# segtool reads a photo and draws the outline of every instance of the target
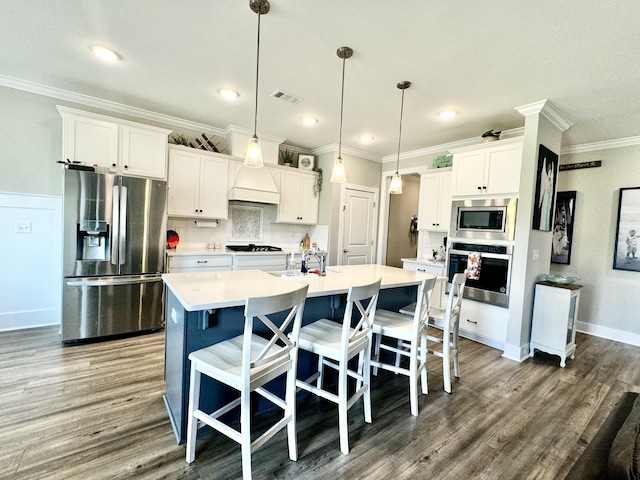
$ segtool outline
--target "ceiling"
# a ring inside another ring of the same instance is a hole
[[[639,41],[640,3],[635,0],[612,0],[608,2],[540,0],[536,2],[396,0],[271,0],[271,12],[261,18],[261,39],[258,132],[286,138],[286,144],[312,149],[338,143],[342,62],[335,51],[344,44],[355,51],[346,62],[343,145],[380,157],[397,153],[401,92],[395,84],[406,79],[413,84],[405,93],[402,144],[403,152],[480,136],[484,131],[522,127],[525,119],[513,108],[548,98],[573,125],[563,136],[563,147],[640,135],[640,54]],[[23,0],[0,4],[0,85],[8,76],[224,129],[230,124],[253,130],[257,19],[246,0],[163,0],[109,1],[71,0],[57,1]],[[122,61],[110,65],[97,61],[89,49],[96,44],[114,49]],[[277,89],[304,99],[296,105],[268,96]],[[225,101],[215,92],[225,86],[241,93],[235,102]],[[442,121],[435,114],[450,107],[459,113],[453,120]],[[320,121],[313,127],[302,126],[301,117],[311,114]],[[376,139],[366,146],[357,140],[361,134],[370,134]]]

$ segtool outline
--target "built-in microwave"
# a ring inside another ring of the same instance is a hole
[[[466,238],[492,240],[501,240],[514,241],[517,198],[492,198],[487,199],[460,200],[452,202],[452,209],[450,229],[450,236],[457,238]]]

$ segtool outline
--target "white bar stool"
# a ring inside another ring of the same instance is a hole
[[[297,457],[295,393],[298,349],[297,345],[308,285],[292,292],[276,296],[247,299],[244,313],[245,317],[244,334],[188,354],[191,365],[186,452],[186,461],[191,464],[195,459],[197,429],[206,424],[241,444],[243,479],[251,479],[251,454],[287,425],[290,458],[295,461]],[[250,393],[254,391],[285,411],[283,417],[256,440],[251,442]],[[241,397],[209,414],[199,409],[201,378],[203,374],[238,390]],[[285,400],[262,388],[264,384],[285,373],[287,374]],[[222,422],[217,418],[237,407],[241,408],[240,431]],[[256,318],[268,327],[270,338],[266,339],[253,333],[253,325]],[[284,321],[278,326],[267,316],[286,313]]]
[[[306,380],[298,380],[296,383],[298,387],[338,404],[339,413],[340,448],[343,454],[349,454],[347,411],[359,398],[363,396],[365,422],[371,423],[370,372],[370,350],[373,325],[381,279],[371,284],[351,287],[348,292],[344,315],[341,323],[326,319],[321,319],[303,327],[300,332],[299,348],[318,355],[318,371]],[[322,388],[323,366],[330,367],[338,371],[338,395],[334,394]],[[349,398],[347,388],[348,375],[356,379],[356,391]],[[347,361],[359,355],[357,371],[349,370]],[[354,304],[360,316],[355,327],[351,328]],[[362,304],[369,300],[366,309]]]
[[[408,376],[410,383],[410,399],[411,415],[418,416],[418,379],[421,378],[422,394],[428,394],[426,362],[427,348],[426,340],[431,296],[436,281],[436,277],[423,280],[418,289],[416,305],[413,318],[401,313],[385,310],[377,310],[372,333],[376,335],[374,353],[371,363],[375,376],[379,368]],[[380,357],[380,349],[395,353],[393,365],[382,361]],[[401,368],[400,363],[400,356],[405,356],[409,358],[409,368]],[[382,337],[396,339],[395,346],[388,345],[381,343]]]

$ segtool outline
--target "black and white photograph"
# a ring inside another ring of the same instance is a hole
[[[640,236],[640,187],[632,188],[621,188],[620,192],[618,212],[618,218],[616,230],[616,241],[613,268],[623,270],[640,271],[640,258],[638,254],[638,236]]]
[[[552,239],[552,244],[551,263],[566,264],[570,264],[571,251],[573,243],[573,232],[575,213],[576,191],[557,192],[555,207],[554,223]]]
[[[552,225],[553,207],[555,195],[556,182],[558,167],[558,155],[540,143],[538,159],[536,187],[532,229],[536,230],[551,231]]]

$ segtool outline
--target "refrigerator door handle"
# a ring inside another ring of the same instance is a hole
[[[100,277],[96,278],[67,280],[66,285],[73,287],[92,287],[103,286],[124,285],[135,284],[150,283],[162,281],[162,276],[150,276],[148,277],[136,277],[110,278]]]
[[[120,221],[120,212],[119,189],[118,185],[114,185],[112,189],[112,216],[111,249],[111,264],[116,265],[118,264],[118,253]]]
[[[126,256],[127,226],[127,187],[123,186],[120,186],[120,222],[118,242],[119,244],[119,265],[124,265]]]

